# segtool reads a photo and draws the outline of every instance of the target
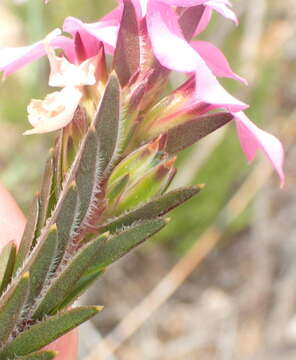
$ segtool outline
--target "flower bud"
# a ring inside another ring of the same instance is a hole
[[[121,196],[117,204],[115,209],[112,209],[112,214],[117,215],[125,211],[127,211],[138,206],[142,203],[146,202],[165,191],[171,182],[176,172],[174,165],[176,159],[175,157],[168,159],[167,158],[157,165],[151,169],[136,182],[128,186],[127,188]]]

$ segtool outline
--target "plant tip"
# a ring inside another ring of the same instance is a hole
[[[24,273],[22,278],[25,279],[29,279],[30,275],[29,271],[28,271]]]
[[[103,310],[104,306],[96,306],[94,307],[97,312],[99,312]]]

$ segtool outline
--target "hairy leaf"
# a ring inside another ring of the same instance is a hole
[[[153,219],[164,215],[176,207],[187,201],[195,195],[201,190],[201,186],[192,186],[194,187],[182,188],[178,189],[167,193],[139,207],[112,220],[108,223],[103,225],[98,229],[103,232],[108,231],[112,232],[117,231],[123,227],[129,226],[136,222],[146,220]]]
[[[199,140],[207,135],[208,135],[233,119],[233,115],[226,113],[219,113],[215,114],[201,116],[199,117],[176,126],[170,129],[167,133],[168,137],[167,140],[167,144],[165,150],[169,153],[176,153],[192,145]]]
[[[63,201],[59,212],[58,213],[56,221],[58,236],[58,250],[57,248],[58,256],[56,260],[58,264],[58,259],[61,259],[63,255],[68,243],[74,229],[75,222],[77,214],[78,201],[78,197],[76,185],[74,181],[70,186],[66,195]]]
[[[101,168],[105,169],[110,162],[114,155],[116,154],[119,140],[120,103],[120,87],[118,79],[114,73],[112,73],[109,78],[107,86],[99,107],[97,115],[94,122],[94,126],[98,137],[100,149],[100,160]]]
[[[57,352],[51,351],[43,351],[39,352],[35,352],[30,354],[31,355],[23,356],[15,358],[15,360],[51,360],[55,358],[58,354]]]
[[[33,317],[37,319],[41,318],[43,314],[49,314],[54,312],[55,308],[59,306],[71,291],[72,289],[83,274],[86,268],[89,267],[98,255],[105,241],[107,240],[108,234],[104,234],[88,243],[76,253],[74,257],[69,261],[68,265],[62,267],[61,271],[48,289],[46,293],[36,310]]]
[[[80,279],[77,282],[74,287],[69,294],[65,299],[62,304],[59,305],[57,310],[61,310],[71,305],[75,300],[101,276],[104,272],[103,270],[98,270],[98,271],[84,276]]]
[[[38,226],[40,229],[45,223],[47,218],[51,211],[51,209],[50,202],[53,190],[54,172],[54,161],[52,153],[51,155],[46,164],[46,165],[43,177],[43,181],[41,189],[40,198],[40,213],[39,217]]]
[[[127,174],[120,178],[115,182],[114,182],[110,188],[108,193],[109,207],[113,205],[120,196],[125,189],[129,181],[129,175]]]
[[[115,50],[113,61],[113,66],[119,78],[122,87],[126,85],[134,73],[138,70],[140,63],[140,53],[139,34],[137,17],[135,9],[131,0],[124,0],[124,7],[118,35]]]
[[[95,264],[91,268],[87,270],[88,275],[89,274],[102,270],[109,265],[121,257],[135,247],[154,234],[162,229],[166,225],[167,221],[163,219],[156,219],[137,224],[118,234],[111,237],[102,247],[96,258]]]
[[[8,359],[15,356],[22,356],[27,355],[42,348],[50,343],[95,315],[103,309],[101,307],[93,306],[89,306],[85,307],[78,307],[45,319],[26,330],[21,333],[8,344],[0,353],[0,360]]]
[[[11,279],[15,262],[16,256],[16,246],[14,242],[15,241],[10,241],[2,250],[0,254],[0,297],[2,293],[5,290]]]
[[[53,225],[50,230],[49,234],[47,238],[43,243],[34,259],[35,261],[31,262],[29,269],[30,269],[30,294],[28,299],[28,303],[32,303],[39,294],[42,288],[50,270],[55,260],[55,256],[57,248],[57,230],[56,225]]]
[[[40,206],[39,199],[39,195],[37,195],[34,200],[32,204],[28,218],[28,219],[24,232],[17,254],[14,271],[15,272],[21,267],[24,261],[30,252],[32,247],[34,243],[37,226],[39,217]]]
[[[94,195],[96,188],[96,186],[99,182],[101,172],[98,155],[99,147],[97,136],[95,130],[92,128],[90,128],[85,140],[84,144],[82,146],[82,152],[77,171],[76,179],[77,187],[79,195],[79,217],[81,222],[86,215],[90,206],[91,200]]]
[[[150,170],[135,183],[128,187],[126,191],[122,195],[119,203],[113,213],[118,214],[131,209],[138,206],[142,203],[146,202],[152,198],[159,195],[165,191],[167,187],[170,183],[176,172],[176,170],[173,166],[174,164],[175,158],[170,159],[166,159],[156,166]]]
[[[29,288],[29,273],[25,273],[20,279],[20,280],[13,285],[5,295],[1,298],[0,307],[0,344],[5,342],[8,338],[11,332],[15,327],[26,300],[28,294]],[[0,359],[2,359],[1,354]]]

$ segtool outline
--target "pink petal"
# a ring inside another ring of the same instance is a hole
[[[163,66],[173,70],[184,72],[194,72],[197,67],[196,59],[198,56],[196,53],[184,38],[181,32],[176,14],[171,7],[158,1],[151,1],[148,3],[147,16],[147,25],[152,44],[153,49],[156,56]]]
[[[191,41],[191,45],[200,55],[215,75],[219,77],[225,77],[232,78],[236,80],[240,81],[247,85],[247,81],[232,71],[229,64],[227,60],[221,51],[217,47],[210,43],[205,41]]]
[[[172,70],[189,73],[194,72],[196,75],[197,88],[196,93],[196,101],[204,102],[221,106],[226,108],[231,111],[240,111],[248,106],[236,99],[227,92],[219,83],[204,61],[200,56],[190,45],[184,38],[178,23],[177,15],[171,7],[163,3],[156,1],[148,2],[147,21],[148,31],[150,36],[154,53],[162,65]]]
[[[209,7],[205,6],[205,10],[197,27],[195,31],[194,36],[196,36],[202,32],[206,29],[211,19],[212,15],[212,9]]]
[[[284,151],[281,142],[274,136],[262,130],[249,120],[247,116],[242,112],[234,113],[237,130],[242,148],[248,160],[251,161],[253,160],[256,154],[257,150],[263,151],[268,158],[279,175],[281,182],[282,187],[286,179],[285,178],[283,170],[284,156]]]
[[[4,76],[8,76],[15,72],[34,61],[40,58],[46,54],[44,46],[44,40],[35,43],[29,46],[14,48],[4,48],[0,49],[0,71],[3,71]],[[64,48],[70,53],[70,44],[71,40],[59,35],[53,35],[51,39],[51,45],[55,48]],[[52,34],[59,33],[53,30]]]
[[[107,53],[112,53],[116,45],[117,37],[122,10],[120,7],[118,7],[100,21],[95,23],[84,23],[80,20],[73,17],[69,17],[65,19],[63,29],[66,32],[70,33],[74,37],[77,32],[79,32],[85,47],[90,52],[97,48],[98,44],[98,40],[103,42],[105,45]],[[97,55],[95,54],[90,54],[90,57]]]
[[[249,106],[234,97],[225,90],[217,80],[210,70],[206,66],[202,68],[200,65],[196,73],[196,81],[197,85],[196,90],[196,102],[203,102],[209,104],[215,105],[215,108],[224,108],[232,112],[237,112],[245,109]]]
[[[73,39],[63,36],[59,36],[51,42],[51,46],[55,49],[63,49],[65,55],[69,62],[73,63],[72,64],[76,63],[76,59],[75,46]]]
[[[233,21],[237,24],[238,20],[234,12],[230,9],[231,5],[231,2],[226,0],[158,0],[160,1],[167,4],[172,6],[187,7],[191,7],[203,4],[205,6],[215,10],[221,14],[225,17]],[[205,24],[208,21],[210,17],[209,13],[208,13],[204,20],[205,20]],[[155,0],[151,0],[149,1],[153,1]]]
[[[40,41],[30,46],[15,48],[6,48],[0,49],[0,71],[3,71],[4,76],[8,76],[30,63],[39,58],[45,55],[44,44]]]
[[[215,10],[226,18],[230,19],[231,20],[236,24],[238,24],[238,20],[236,15],[235,15],[234,11],[229,8],[230,2],[221,0],[210,0],[206,2],[206,6],[207,6]]]
[[[162,2],[172,6],[185,7],[192,7],[194,6],[203,4],[207,2],[207,0],[159,0]],[[153,1],[155,0],[151,0]]]

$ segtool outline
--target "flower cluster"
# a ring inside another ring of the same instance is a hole
[[[216,77],[227,77],[246,83],[244,79],[232,71],[228,62],[220,50],[211,43],[194,39],[207,27],[214,10],[237,24],[237,18],[233,11],[229,0],[118,0],[118,7],[96,23],[85,23],[73,17],[66,18],[63,27],[64,36],[60,30],[55,30],[44,39],[28,47],[0,49],[0,69],[6,77],[41,56],[48,55],[51,69],[48,85],[62,89],[49,94],[44,100],[32,100],[28,108],[29,120],[34,128],[25,134],[50,132],[67,126],[72,120],[78,106],[84,109],[90,119],[94,116],[108,78],[108,73],[112,71],[116,72],[125,96],[122,101],[127,113],[127,130],[139,143],[155,138],[172,127],[194,118],[222,110],[230,114],[235,123],[242,148],[250,162],[261,149],[270,160],[278,173],[282,183],[284,182],[282,145],[274,136],[258,128],[243,112],[248,106],[228,93],[220,84]],[[171,71],[186,73],[187,81],[172,93],[161,97],[162,93]],[[110,70],[107,64],[105,56],[110,56],[114,59]]]

